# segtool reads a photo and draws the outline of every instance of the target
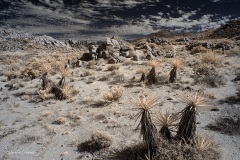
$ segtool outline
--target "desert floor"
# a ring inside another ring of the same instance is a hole
[[[138,111],[133,110],[134,106],[131,102],[131,97],[138,98],[140,93],[158,96],[161,104],[151,109],[152,118],[156,114],[158,110],[165,110],[170,108],[171,112],[178,112],[187,105],[180,101],[179,95],[186,93],[195,93],[200,91],[205,94],[206,101],[209,106],[205,108],[198,108],[197,123],[197,132],[200,134],[207,134],[213,137],[214,142],[219,145],[222,155],[222,160],[237,160],[240,156],[240,141],[239,132],[212,131],[206,125],[213,124],[220,117],[235,116],[240,106],[238,102],[229,102],[228,97],[236,96],[238,82],[231,81],[240,73],[240,50],[235,49],[235,53],[228,53],[216,55],[222,58],[222,61],[215,65],[215,69],[220,76],[216,78],[217,87],[212,87],[205,81],[196,82],[195,75],[193,68],[194,64],[201,61],[201,53],[191,55],[190,52],[185,49],[185,45],[173,44],[176,52],[176,57],[183,62],[183,65],[178,71],[177,83],[167,83],[169,74],[171,67],[170,61],[174,58],[169,58],[157,57],[162,60],[156,68],[157,76],[159,84],[150,85],[139,82],[141,75],[140,69],[145,68],[148,72],[151,68],[147,59],[142,59],[138,61],[133,61],[127,57],[125,62],[116,64],[107,64],[107,60],[101,60],[88,62],[80,67],[70,66],[70,73],[66,78],[67,83],[75,90],[75,94],[65,100],[60,101],[50,94],[43,100],[37,91],[40,90],[42,82],[41,77],[42,73],[40,72],[38,77],[34,79],[28,78],[24,70],[29,63],[42,66],[52,62],[51,57],[58,55],[59,60],[64,65],[70,57],[73,61],[82,54],[82,51],[76,50],[67,51],[36,49],[20,51],[0,51],[0,89],[0,159],[28,160],[79,159],[99,159],[104,154],[109,154],[115,149],[119,149],[133,145],[142,141],[139,132],[136,128],[139,122],[135,117]],[[104,131],[109,132],[113,140],[111,146],[100,151],[94,152],[80,151],[78,146],[90,139],[91,135],[96,131]],[[119,100],[111,102],[104,101],[102,94],[113,86],[120,86],[124,87],[123,95]],[[49,74],[49,80],[53,83],[58,83],[61,77],[54,68]],[[21,73],[11,73],[19,76],[16,78],[7,79],[10,73],[7,73],[9,67],[18,68],[13,71],[21,70]],[[115,66],[111,72],[110,66]]]

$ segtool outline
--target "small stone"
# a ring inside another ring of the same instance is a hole
[[[213,108],[211,108],[210,111],[219,111],[219,108],[215,107]]]
[[[108,64],[116,64],[117,62],[117,60],[113,58],[111,58],[108,60]]]
[[[62,153],[61,156],[67,156],[69,153],[66,151]]]

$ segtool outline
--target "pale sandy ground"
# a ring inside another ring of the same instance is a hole
[[[128,80],[134,76],[139,80],[140,74],[135,73],[142,67],[150,68],[147,64],[147,60],[134,62],[130,65],[125,65],[121,64],[117,74],[123,74],[125,78],[125,82],[116,82],[112,79],[105,81],[97,81],[100,78],[111,73],[106,70],[108,64],[99,65],[95,68],[91,69],[83,67],[72,69],[73,75],[68,77],[69,84],[73,85],[80,92],[70,100],[60,101],[52,99],[38,103],[34,100],[38,95],[34,94],[41,86],[41,82],[40,78],[28,81],[19,80],[24,85],[16,90],[10,91],[4,86],[9,82],[5,76],[0,76],[0,88],[4,88],[0,93],[0,159],[19,160],[40,160],[67,159],[71,160],[79,158],[84,160],[95,159],[91,153],[77,151],[77,146],[90,138],[91,133],[97,130],[108,131],[113,137],[113,143],[110,148],[106,152],[114,148],[119,148],[139,142],[139,131],[134,130],[137,125],[134,118],[136,111],[131,110],[132,106],[129,102],[130,94],[136,97],[143,88],[139,82],[134,82],[132,87],[125,87],[124,95],[118,102],[114,102],[108,105],[101,103],[103,101],[101,93],[113,85],[127,86]],[[213,122],[221,113],[225,108],[232,107],[228,103],[220,104],[217,101],[236,94],[236,84],[231,81],[235,76],[235,70],[240,67],[240,60],[239,56],[225,57],[223,64],[218,70],[225,75],[227,82],[224,87],[214,88],[206,88],[205,93],[214,96],[216,99],[206,99],[212,106],[206,109],[200,109],[197,121],[201,123],[197,125],[199,132],[212,134],[215,142],[220,146],[223,160],[238,160],[240,156],[240,136],[231,136],[208,130],[204,127],[208,124]],[[163,105],[152,109],[153,114],[160,108],[173,107],[173,111],[180,111],[185,105],[179,100],[177,95],[183,91],[185,87],[190,87],[195,91],[201,88],[201,86],[192,84],[193,80],[190,76],[193,69],[186,65],[180,70],[177,84],[160,84],[152,86],[145,86],[145,93],[156,93],[162,101]],[[168,59],[156,69],[158,73],[167,75],[170,70]],[[187,51],[179,51],[176,57],[183,58],[186,63],[193,60],[197,56],[191,56]],[[1,52],[0,56],[13,55],[29,56],[27,52]],[[58,125],[53,123],[57,117],[64,117],[66,120],[65,124]],[[19,93],[26,92],[30,95],[24,100],[19,97],[14,96],[14,93]],[[48,78],[57,82],[61,76],[55,74]],[[92,75],[84,77],[79,76],[86,71],[90,71]],[[89,84],[87,82],[90,76],[95,78],[94,82]],[[209,110],[213,107],[217,107],[221,111],[214,112]],[[1,62],[0,67],[3,72],[6,66]],[[96,71],[96,68],[102,68],[102,71]],[[227,60],[230,64],[224,64]],[[46,113],[50,115],[44,117]],[[170,96],[172,99],[168,100]],[[238,108],[240,106],[235,104]]]

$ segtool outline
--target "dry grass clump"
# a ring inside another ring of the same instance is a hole
[[[41,114],[42,117],[47,117],[52,114],[51,113],[50,111],[43,111]]]
[[[107,70],[110,71],[118,70],[120,67],[119,65],[112,65],[108,67]]]
[[[52,68],[51,64],[44,64],[42,67],[43,74],[44,73],[49,73],[52,69]]]
[[[215,65],[220,65],[221,64],[223,60],[221,56],[216,54],[213,52],[208,52],[201,55],[201,60],[203,63],[207,63]]]
[[[60,125],[65,123],[66,122],[66,118],[62,117],[57,117],[54,122],[56,124]]]
[[[85,104],[91,104],[89,103],[94,102],[93,95],[89,95],[82,98],[82,103]]]
[[[214,137],[210,137],[206,135],[200,136],[202,135],[197,135],[193,138],[192,142],[194,146],[199,152],[203,152],[209,150],[217,150],[218,148],[218,146],[214,143],[212,139]]]
[[[113,142],[113,138],[109,132],[103,131],[95,131],[91,136],[90,140],[87,141],[79,146],[79,150],[96,151],[109,147],[110,147]]]
[[[234,48],[229,50],[225,52],[228,56],[237,56],[240,52],[240,47],[238,46],[239,47],[234,47]]]
[[[32,79],[38,78],[40,75],[40,71],[38,70],[33,69],[31,70],[28,72],[27,71],[28,76]]]
[[[215,71],[216,69],[214,65],[207,63],[200,63],[202,64],[198,64],[194,66],[193,70],[195,74],[200,75],[207,75],[210,71],[211,73],[211,70]]]
[[[224,86],[226,84],[227,80],[224,75],[221,75],[219,71],[213,64],[205,63],[201,63],[203,64],[198,64],[194,66],[193,70],[195,74],[194,76],[195,82],[196,83],[201,84],[205,84],[209,87],[217,87]]]
[[[192,49],[191,49],[190,53],[191,51],[191,54],[201,53],[205,53],[208,52],[208,49],[200,45],[198,46],[197,46]]]
[[[79,93],[79,91],[74,89],[72,86],[65,84],[67,85],[65,85],[62,87],[61,88],[57,86],[53,86],[51,89],[51,91],[55,96],[57,99],[62,100],[68,99],[73,96]]]
[[[106,102],[110,102],[117,101],[122,97],[124,91],[124,87],[120,86],[113,86],[111,89],[102,93],[103,98]]]
[[[64,85],[61,90],[62,92],[60,98],[61,99],[66,99],[70,98],[73,91],[73,88],[72,87],[68,85]]]
[[[60,70],[63,65],[63,62],[57,60],[52,62],[51,61],[51,65],[54,70]]]
[[[18,69],[15,69],[11,67],[9,67],[5,70],[4,74],[7,78],[9,80],[14,79],[20,77],[21,73],[22,72]]]
[[[199,148],[199,144],[194,144],[196,145],[183,143],[176,141],[170,142],[167,140],[161,139],[159,143],[158,151],[157,152],[154,160],[217,160],[221,159],[221,155],[219,149],[215,147],[208,148],[207,150],[201,151],[197,148]],[[199,142],[204,142],[200,140]],[[206,145],[206,141],[205,144],[203,145]]]
[[[111,151],[106,155],[105,155],[103,159],[120,160],[217,160],[221,159],[221,155],[219,149],[214,147],[204,151],[200,151],[192,144],[187,144],[176,141],[171,141],[163,139],[159,139],[158,142],[158,146],[157,151],[155,155],[150,155],[145,145],[141,143],[139,144],[134,144],[130,146],[124,146],[120,149],[116,149]]]
[[[40,73],[44,73],[42,74],[48,73],[53,69],[57,70],[57,69],[61,68],[59,67],[62,63],[59,61],[57,61],[55,57],[53,56],[48,56],[44,57],[34,57],[30,59],[29,60],[26,64],[25,69],[23,71],[23,75],[28,76],[29,76],[33,79],[39,77]],[[61,64],[57,65],[58,62]]]
[[[102,159],[117,160],[145,160],[145,154],[147,153],[147,149],[146,146],[142,143],[135,143],[129,146],[121,146],[121,148],[119,149],[114,149],[109,151],[109,152],[102,156],[104,158]]]
[[[204,75],[200,75],[200,78],[199,75],[197,76],[195,76],[195,82],[201,84],[205,84],[210,87],[217,87],[224,86],[226,84],[227,80],[225,76],[221,75],[220,74],[216,69],[212,68],[211,70],[206,70],[204,73]]]
[[[45,89],[41,89],[38,91],[37,92],[41,99],[43,100],[47,100],[53,97],[53,95],[51,93],[51,89],[52,88],[48,87]]]

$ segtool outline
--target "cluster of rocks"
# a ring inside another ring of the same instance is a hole
[[[70,39],[66,42],[72,47],[75,48],[83,48],[83,46],[87,46],[88,45],[88,41],[84,40],[85,41],[80,40],[76,40]]]
[[[48,36],[44,35],[42,36],[38,36],[33,38],[33,39],[30,41],[36,45],[38,45],[46,47],[48,49],[54,49],[58,48],[59,50],[59,48],[66,49],[70,49],[71,46],[68,43],[60,41]]]
[[[0,28],[0,50],[6,51],[25,50],[32,47],[32,46],[39,47],[43,47],[49,49],[70,49],[71,47],[67,42],[63,42],[55,39],[51,37],[45,35],[41,36],[34,36],[30,34],[11,29],[4,29]]]
[[[228,50],[229,50],[234,48],[235,44],[227,41],[216,42],[214,43],[205,42],[193,41],[195,42],[190,42],[187,46],[186,44],[186,49],[189,50],[191,50],[196,47],[201,46],[207,49],[213,49],[211,50],[215,49]]]
[[[129,43],[119,39],[117,39],[115,37],[111,38],[108,38],[104,41],[100,43],[94,44],[88,44],[88,51],[78,58],[78,60],[77,64],[81,64],[81,61],[89,61],[94,60],[103,59],[107,60],[109,64],[121,63],[125,61],[127,60],[125,59],[130,59],[134,61],[138,61],[144,59],[152,60],[154,57],[163,56],[170,58],[170,57],[174,57],[175,53],[175,52],[171,50],[172,51],[166,52],[165,50],[157,48],[151,47],[148,44],[148,42],[144,43],[139,43],[135,45],[135,46]]]
[[[23,50],[27,48],[27,47],[28,46],[24,45],[28,40],[33,38],[33,36],[29,35],[30,34],[20,32],[13,30],[7,29],[9,30],[4,29],[0,29],[0,50],[7,51],[17,50],[18,49]]]
[[[107,38],[106,41],[103,42],[99,44],[89,44],[88,47],[88,52],[84,53],[78,60],[83,61],[87,61],[101,59],[107,59],[108,61],[108,63],[112,64],[120,62],[122,62],[127,58],[133,58],[133,60],[139,60],[143,53],[140,52],[142,51],[134,50],[133,48],[130,44],[126,43],[120,43],[119,40],[118,40],[113,37],[114,38]]]
[[[167,40],[162,38],[156,37],[155,36],[150,38],[147,40],[147,41],[151,43],[154,43],[158,45],[166,45],[171,43]]]

